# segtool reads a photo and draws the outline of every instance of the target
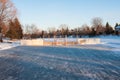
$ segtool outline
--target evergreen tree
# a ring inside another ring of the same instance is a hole
[[[116,22],[115,28],[120,25],[118,23],[117,24]]]
[[[16,17],[14,21],[10,20],[9,25],[9,29],[6,35],[8,37],[12,39],[21,39],[23,35],[21,26],[17,18]]]
[[[23,35],[23,33],[21,25],[18,19],[19,18],[15,18],[14,23],[14,25],[16,29],[15,28],[16,32],[15,30],[16,34],[16,38],[18,39],[22,39]]]
[[[12,20],[10,20],[9,23],[9,29],[7,33],[6,32],[6,36],[12,39],[13,39],[13,35],[15,35],[14,32],[13,28],[14,30],[14,24]]]
[[[105,29],[105,33],[108,35],[113,33],[113,29],[109,24],[107,21]]]
[[[91,32],[89,36],[91,37],[96,36],[96,32],[94,27],[92,27],[91,30]]]

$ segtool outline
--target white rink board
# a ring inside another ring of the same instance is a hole
[[[49,39],[51,40],[47,39],[47,41],[42,39],[33,39],[31,40],[21,40],[21,45],[30,46],[45,46],[44,42],[53,42],[51,43],[56,42],[58,42],[56,40],[52,39],[53,40]],[[101,44],[100,39],[96,38],[80,38],[78,39],[73,39],[72,43],[73,42],[77,42],[76,43],[81,45],[94,44],[100,44],[100,42]],[[69,39],[64,40],[66,39],[62,40],[62,41],[63,42],[67,42],[65,43],[70,42],[71,42],[71,39],[67,38]],[[61,39],[56,39],[59,40]],[[60,42],[61,42],[61,41],[58,41]],[[58,45],[57,43],[56,45]],[[75,43],[74,45],[76,45]],[[66,43],[66,45],[67,45],[67,44]],[[52,46],[52,45],[51,44],[51,46]],[[61,43],[61,44],[62,44],[62,43]]]
[[[82,39],[78,39],[78,44],[84,45],[87,44],[100,44],[101,42],[99,38],[80,38]]]
[[[21,40],[21,45],[30,46],[43,46],[43,39],[34,39],[30,40]]]

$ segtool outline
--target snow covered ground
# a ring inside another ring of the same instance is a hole
[[[120,46],[120,36],[106,36],[108,37],[101,36],[100,38],[102,43],[105,45],[107,45],[113,47],[119,48]]]
[[[0,50],[4,50],[12,48],[19,46],[20,46],[20,41],[16,41],[18,42],[6,42],[0,43]]]

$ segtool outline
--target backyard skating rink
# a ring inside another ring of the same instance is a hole
[[[105,46],[102,44],[100,45],[87,45],[77,46],[67,47],[69,46],[63,47],[47,47],[43,46],[43,47],[20,46],[5,50],[0,51],[0,80],[120,80],[120,52],[118,48]]]

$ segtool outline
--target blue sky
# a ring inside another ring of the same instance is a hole
[[[47,29],[49,27],[60,27],[58,26],[62,24],[66,24],[71,28],[77,27],[79,26],[83,26],[81,25],[86,24],[91,25],[91,19],[93,19],[95,17],[101,17],[103,20],[104,25],[107,21],[113,26],[116,22],[120,23],[120,0],[12,0],[18,10],[18,16],[20,20],[23,25],[28,24],[33,24],[37,25],[40,29]]]

